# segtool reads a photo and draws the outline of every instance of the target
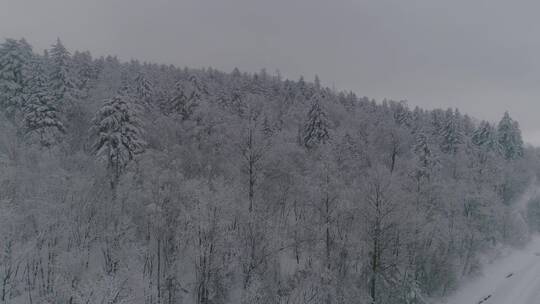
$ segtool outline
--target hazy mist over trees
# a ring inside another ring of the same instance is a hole
[[[479,121],[456,109],[411,109],[405,101],[375,100],[326,88],[317,77],[314,81],[282,79],[263,70],[256,74],[185,68],[134,61],[121,62],[114,56],[95,58],[88,52],[69,51],[59,39],[44,54],[37,54],[25,40],[6,39],[0,48],[0,303],[138,303],[151,304],[194,303],[200,304],[241,303],[330,303],[420,304],[452,293],[461,279],[481,272],[481,255],[505,245],[523,245],[540,226],[540,198],[523,198],[525,192],[536,185],[540,167],[539,150],[524,145],[518,123],[506,111],[498,122]]]

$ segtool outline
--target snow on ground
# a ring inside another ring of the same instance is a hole
[[[484,266],[483,275],[473,279],[466,283],[453,295],[440,304],[540,304],[540,237],[535,237],[523,250],[513,250],[506,255]]]

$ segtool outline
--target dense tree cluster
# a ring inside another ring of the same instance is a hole
[[[480,255],[503,245],[525,242],[530,226],[523,219],[538,219],[538,202],[530,203],[525,217],[519,210],[520,195],[537,180],[539,155],[533,147],[524,147],[518,124],[506,113],[498,124],[477,121],[455,109],[441,110],[410,109],[406,103],[386,100],[379,103],[350,92],[339,92],[323,87],[317,76],[315,82],[284,80],[263,70],[255,74],[219,72],[213,69],[187,69],[134,61],[121,62],[115,57],[92,58],[89,52],[69,52],[59,39],[47,53],[37,55],[24,40],[7,39],[0,47],[0,126],[0,303],[138,303],[151,304],[194,303],[343,303],[423,303],[452,292],[460,278],[480,271]]]

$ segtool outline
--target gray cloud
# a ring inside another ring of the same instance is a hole
[[[533,1],[498,1],[459,0],[449,1],[417,0],[402,1],[374,0],[274,0],[270,1],[250,0],[86,0],[0,0],[0,37],[25,37],[38,48],[47,47],[59,35],[70,49],[89,49],[96,55],[115,54],[124,59],[136,59],[196,67],[212,66],[229,72],[235,66],[248,71],[257,71],[263,67],[271,71],[278,69],[286,76],[293,78],[305,75],[308,79],[319,73],[324,84],[354,91],[359,94],[377,98],[407,99],[411,105],[427,107],[456,107],[481,119],[497,120],[506,109],[521,123],[527,141],[540,145],[540,121],[536,118],[540,105],[540,89],[538,85],[540,44],[540,19],[536,17],[540,3]]]

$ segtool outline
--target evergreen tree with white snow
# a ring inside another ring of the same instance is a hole
[[[13,39],[6,39],[4,43],[0,46],[0,105],[9,117],[14,114],[16,110],[20,109],[23,103],[23,90],[25,83],[25,75],[24,71],[29,63],[32,53],[31,47],[23,40],[18,41]]]
[[[317,92],[312,98],[312,105],[310,110],[308,114],[307,120],[304,126],[302,134],[302,142],[304,146],[308,148],[312,148],[322,143],[324,144],[329,138],[329,123],[326,114],[322,108],[321,104],[322,100],[322,96]]]
[[[36,136],[42,146],[47,147],[61,140],[60,136],[65,132],[64,124],[61,121],[59,112],[55,104],[55,101],[49,90],[49,80],[45,69],[43,60],[39,57],[35,57],[31,65],[33,76],[28,82],[25,91],[27,98],[24,105],[24,122],[27,136]]]
[[[115,188],[123,171],[130,161],[133,160],[134,156],[144,150],[145,142],[142,137],[141,122],[138,117],[129,95],[124,91],[111,98],[105,100],[102,106],[97,113],[93,121],[92,133],[95,137],[93,148],[95,154],[106,161],[108,170],[111,180],[111,187]]]
[[[416,140],[413,151],[416,155],[417,159],[417,163],[416,176],[417,180],[424,178],[430,179],[432,171],[438,165],[439,161],[437,156],[431,144],[430,144],[428,136],[424,132],[420,131],[416,136]]]
[[[513,120],[510,116],[508,112],[505,112],[501,120],[498,125],[497,131],[498,137],[498,142],[501,148],[501,152],[503,157],[508,160],[511,160],[519,158],[523,156],[523,142],[520,131],[518,122]]]
[[[195,76],[192,76],[186,81],[181,80],[176,83],[176,87],[174,95],[170,101],[170,105],[171,111],[180,115],[182,120],[186,120],[190,118],[193,114],[196,108],[199,104],[201,100],[203,93],[202,89],[201,89],[197,79]]]
[[[84,97],[88,96],[88,91],[95,83],[98,77],[98,69],[92,58],[90,52],[80,52],[76,51],[73,55],[71,60],[72,64],[76,87],[79,93]]]
[[[407,106],[406,102],[402,101],[403,102],[400,102],[395,105],[394,116],[395,122],[400,125],[403,125],[409,127],[411,123],[412,119],[412,115],[410,111]]]
[[[459,145],[463,143],[464,135],[463,137],[462,129],[460,125],[459,112],[455,112],[451,109],[448,109],[445,113],[444,121],[442,126],[440,130],[440,136],[442,137],[441,148],[442,152],[448,153],[455,154],[459,147]]]
[[[488,151],[495,151],[499,153],[500,149],[496,131],[494,126],[490,123],[486,121],[482,121],[474,131],[472,137],[472,142],[476,145]]]
[[[151,81],[147,79],[147,78],[144,73],[140,72],[139,72],[135,79],[135,89],[137,97],[138,102],[147,107],[151,105],[152,99],[154,92],[153,85]]]
[[[77,95],[76,91],[76,87],[71,68],[71,55],[59,38],[57,42],[53,45],[49,52],[51,64],[51,74],[50,78],[53,95],[57,103],[61,107],[68,107],[72,105]]]

